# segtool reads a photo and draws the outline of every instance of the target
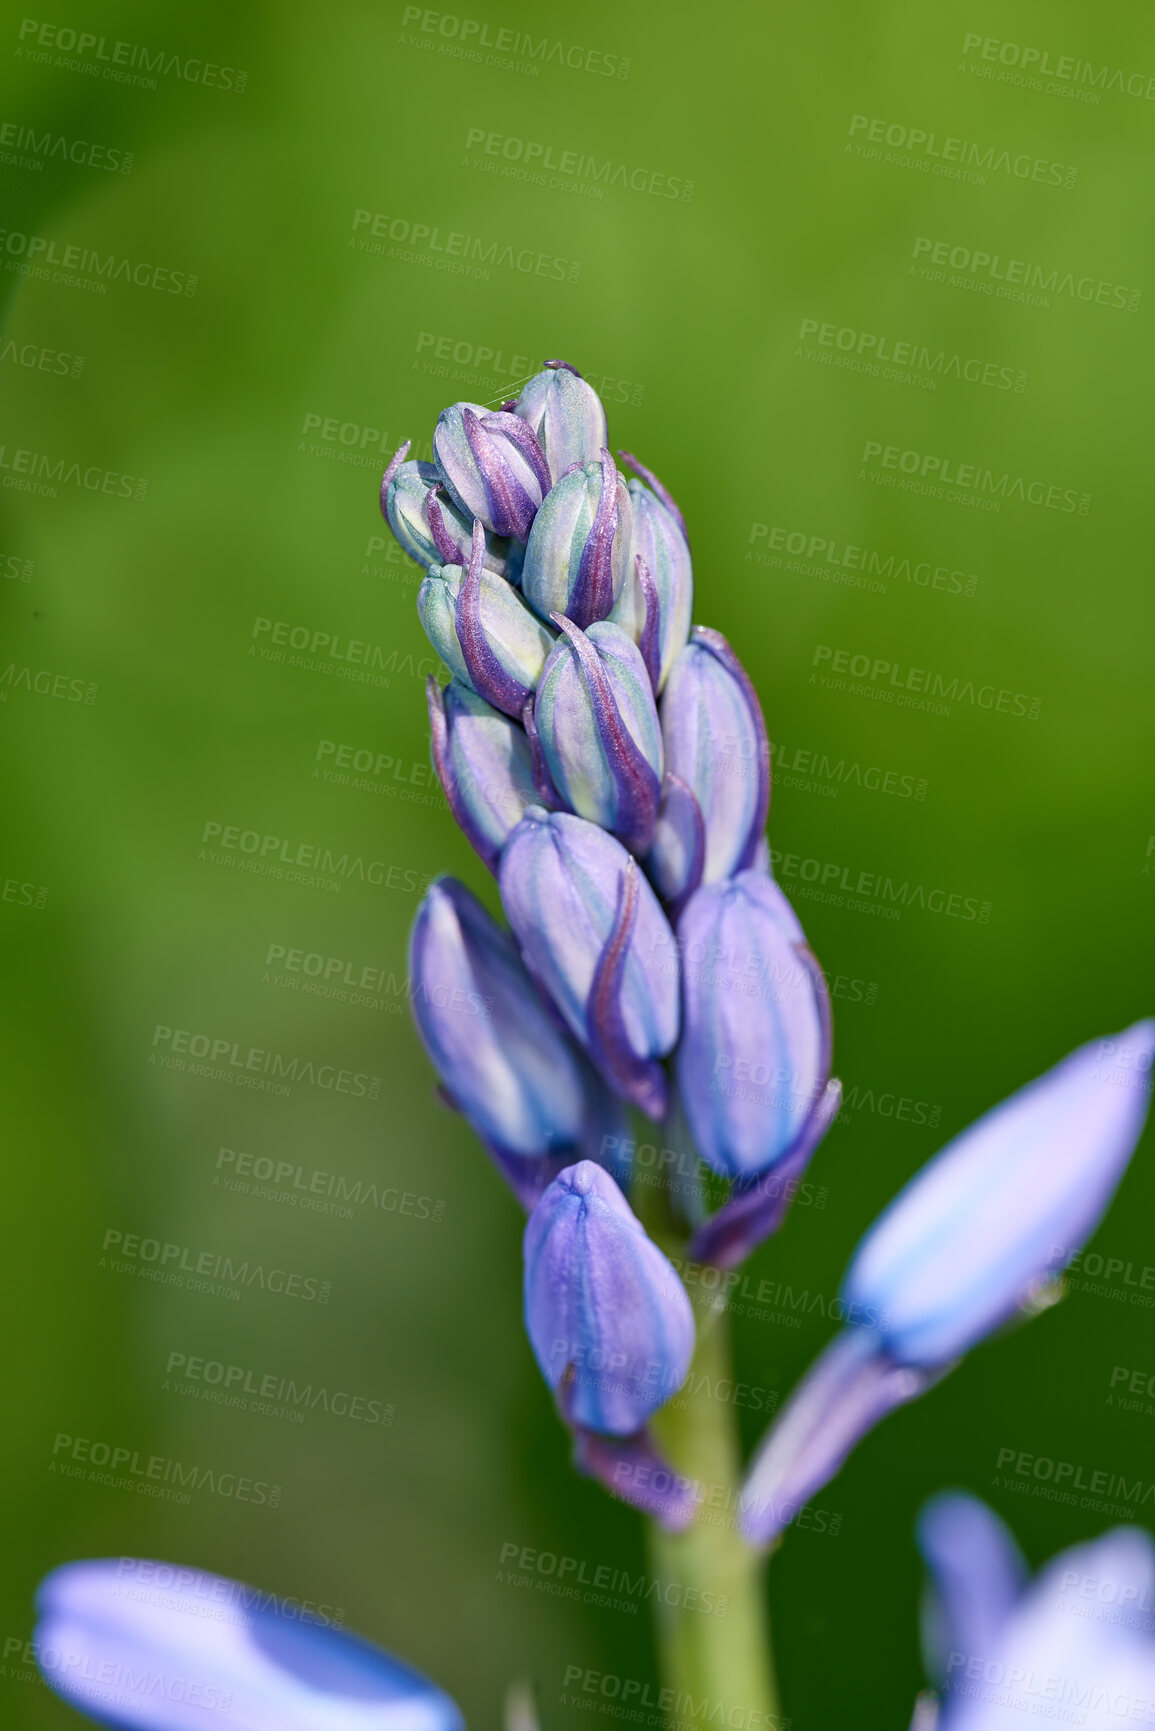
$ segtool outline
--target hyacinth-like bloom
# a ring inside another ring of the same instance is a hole
[[[144,1731],[199,1731],[220,1724],[242,1726],[248,1731],[465,1731],[456,1703],[421,1674],[371,1643],[270,1594],[197,1569],[121,1558],[78,1562],[59,1567],[41,1583],[34,1643],[44,1680],[71,1705],[101,1724]]]
[[[662,742],[651,682],[640,652],[624,629],[607,621],[596,622],[584,633],[559,613],[553,620],[562,632],[550,653],[537,688],[532,720],[555,788],[573,812],[611,831],[634,853],[645,853],[652,839],[662,780]]]
[[[437,563],[467,565],[472,545],[472,521],[465,518],[441,488],[441,477],[435,465],[421,461],[404,461],[409,445],[406,441],[391,461],[381,482],[381,510],[400,545],[422,567]],[[484,564],[487,570],[513,581],[519,571],[523,548],[507,539],[486,534]]]
[[[770,790],[769,748],[761,708],[749,680],[724,636],[699,626],[675,660],[662,696],[660,710],[669,790],[649,863],[655,883],[666,900],[684,900],[699,884],[719,882],[754,864],[764,834]]]
[[[482,699],[470,686],[455,678],[444,690],[432,674],[427,682],[432,754],[436,771],[456,821],[484,862],[495,873],[503,845],[529,805],[540,802],[533,778],[532,754],[524,729]]]
[[[965,1493],[947,1492],[927,1503],[918,1522],[918,1540],[931,1577],[926,1633],[928,1667],[941,1691],[938,1708],[920,1713],[917,1723],[944,1731],[1017,1731],[1029,1715],[1077,1723],[1094,1731],[1111,1731],[1123,1722],[1150,1722],[1155,1714],[1155,1550],[1146,1532],[1122,1526],[1054,1557],[1032,1582],[1012,1534],[984,1503]]]
[[[690,1254],[725,1266],[741,1259],[779,1223],[787,1205],[788,1180],[798,1180],[839,1105],[838,1084],[830,1086],[831,1020],[826,983],[786,897],[768,875],[751,868],[724,882],[700,887],[687,903],[676,927],[683,977],[682,1033],[676,1055],[680,1100],[699,1155],[717,1172],[736,1181],[729,1201],[698,1233]],[[757,1182],[771,1172],[774,1183]]]
[[[615,1482],[605,1467],[616,1460],[634,1457],[650,1417],[682,1386],[694,1349],[694,1323],[690,1301],[672,1264],[648,1237],[611,1176],[588,1159],[563,1171],[544,1193],[530,1217],[524,1239],[526,1328],[537,1362],[578,1442],[578,1459],[588,1470]],[[691,1510],[683,1489],[646,1504],[672,1526],[683,1525]],[[631,1439],[625,1456],[614,1447],[613,1439]]]
[[[624,1119],[619,1106],[544,1007],[514,945],[467,888],[449,877],[433,883],[420,906],[411,937],[409,965],[414,1016],[423,1041],[450,1101],[466,1115],[523,1204],[529,1207],[561,1168],[583,1155],[619,1146]]]
[[[532,807],[510,837],[501,856],[499,883],[503,905],[527,966],[612,1087],[656,1118],[664,1114],[666,1098],[665,1075],[657,1061],[670,1052],[679,1034],[678,973],[668,962],[675,954],[672,934],[655,896],[629,852],[602,828],[574,816]]]
[[[545,362],[545,368],[524,386],[512,409],[532,430],[546,458],[554,485],[572,466],[597,461],[608,442],[605,411],[597,394],[576,369],[560,359]]]
[[[484,541],[479,523],[475,525],[470,561],[466,569],[456,565],[431,566],[418,594],[418,612],[431,644],[454,674],[475,689],[489,703],[515,718],[520,716],[539,679],[553,643],[553,635],[524,604],[515,588],[482,565]]]
[[[629,493],[608,452],[603,449],[598,460],[587,462],[569,471],[552,487],[535,518],[528,540],[520,578],[525,598],[544,620],[560,612],[582,629],[609,616],[623,589],[629,559],[632,517]]]
[[[744,1525],[749,1538],[766,1542],[784,1525],[783,1505],[799,1505],[829,1480],[861,1437],[893,1408],[923,1392],[979,1340],[1033,1302],[1054,1265],[1054,1246],[1062,1245],[1069,1260],[1094,1230],[1127,1167],[1145,1120],[1155,1042],[1155,1021],[1145,1021],[1114,1038],[1088,1044],[975,1122],[916,1175],[865,1236],[843,1281],[843,1305],[853,1324],[832,1342],[803,1379],[758,1451],[748,1479]]]
[[[687,643],[692,620],[693,582],[690,553],[681,522],[652,490],[634,478],[628,484],[632,516],[632,533],[625,582],[612,616],[641,646],[649,633],[656,634],[654,690],[661,692],[677,656]]]
[[[449,495],[467,522],[478,518],[491,533],[527,540],[535,515],[552,483],[546,458],[527,423],[515,415],[460,402],[441,412],[432,440],[435,465]]]

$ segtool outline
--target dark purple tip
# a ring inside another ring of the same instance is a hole
[[[630,468],[650,487],[674,518],[678,525],[688,548],[690,543],[684,518],[675,500],[654,472],[644,465],[633,454],[620,449],[618,454],[626,464]]]
[[[382,478],[379,498],[382,515],[387,517],[387,495],[389,487],[394,478],[397,471],[404,462],[411,447],[411,441],[406,439],[390,460]]]
[[[660,625],[660,599],[656,585],[650,571],[639,553],[635,558],[637,579],[645,604],[645,620],[639,644],[639,648],[646,666],[653,692],[657,697],[661,666]]]
[[[544,368],[550,370],[565,370],[579,378],[585,377],[571,364],[561,359],[549,359],[544,362]]]
[[[633,1101],[646,1115],[656,1120],[665,1116],[668,1086],[663,1068],[655,1061],[638,1057],[633,1051],[626,1028],[622,1004],[624,977],[638,910],[638,867],[630,855],[620,881],[615,921],[595,969],[586,1014],[590,1053],[606,1078],[621,1095]]]
[[[435,547],[443,564],[459,564],[461,556],[460,551],[450,538],[444,524],[444,519],[437,496],[441,489],[438,483],[429,489],[426,496],[426,513]]]

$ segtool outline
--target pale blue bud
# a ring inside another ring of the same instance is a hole
[[[516,401],[514,412],[530,426],[546,458],[554,485],[573,465],[599,461],[601,450],[609,444],[605,412],[596,392],[576,370],[563,361],[554,360],[545,362],[545,370],[537,374],[525,385]]]
[[[610,614],[623,588],[629,555],[632,515],[628,490],[605,449],[599,462],[588,462],[565,475],[552,487],[536,517],[527,544],[521,575],[522,588],[527,600],[544,619],[561,612],[582,629]]]

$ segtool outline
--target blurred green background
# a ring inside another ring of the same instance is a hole
[[[640,1572],[639,1520],[578,1478],[519,1325],[520,1215],[463,1123],[440,1109],[404,1004],[405,939],[422,879],[448,868],[494,899],[429,780],[414,569],[385,544],[375,496],[385,456],[455,398],[496,400],[546,356],[564,355],[604,387],[613,442],[642,454],[680,499],[695,543],[698,618],[729,635],[755,678],[779,755],[770,837],[799,861],[791,890],[829,864],[991,904],[983,923],[906,905],[899,920],[808,896],[795,902],[836,989],[836,1067],[858,1099],[814,1164],[827,1206],[799,1207],[750,1271],[811,1295],[796,1322],[735,1321],[740,1375],[783,1396],[835,1326],[823,1315],[855,1240],[900,1183],[952,1132],[1077,1043],[1150,1011],[1150,459],[1155,22],[1140,6],[929,4],[543,9],[510,0],[472,16],[387,5],[84,5],[4,22],[2,431],[4,884],[5,1379],[2,1723],[21,1728],[74,1722],[23,1664],[34,1583],[61,1559],[126,1552],[193,1562],[325,1604],[436,1676],[483,1727],[515,1673],[537,1678],[550,1731],[583,1722],[562,1689],[567,1666],[652,1680],[649,1619],[570,1603],[499,1579],[504,1545]],[[1104,1517],[991,1487],[1001,1447],[1149,1478],[1153,1417],[1107,1404],[1114,1367],[1155,1369],[1151,1314],[1116,1275],[976,1353],[936,1391],[870,1436],[821,1499],[840,1531],[789,1533],[770,1582],[786,1710],[803,1726],[905,1725],[920,1681],[912,1520],[924,1496],[950,1482],[990,1495],[1036,1560],[1107,1525]],[[103,1247],[110,1230],[331,1283],[328,1303],[249,1286],[238,1300],[116,1271]],[[303,1423],[177,1392],[174,1353],[393,1405],[390,1426],[312,1409]],[[896,486],[868,441],[1090,496],[1086,515],[1006,497],[997,513]],[[276,1508],[204,1488],[183,1505],[97,1481],[61,1436],[283,1487]],[[400,1194],[331,1216],[220,1184],[220,1148]],[[157,1027],[300,1060],[287,1096],[161,1063],[182,1042]],[[1155,1152],[1147,1140],[1095,1244],[1139,1274],[1154,1258]],[[245,871],[226,827],[349,856],[338,889]],[[260,620],[376,647],[375,683],[260,655],[275,636]],[[876,662],[959,680],[947,716],[870,698],[892,678]],[[948,358],[897,378],[832,364],[866,335]],[[309,994],[276,950],[348,963],[368,1001]],[[1057,273],[1046,305],[1000,297],[976,251]],[[895,562],[871,588],[836,581],[829,548],[854,544]],[[812,678],[818,646],[871,660],[866,695]],[[778,530],[827,542],[797,569],[756,560]],[[1041,700],[1037,719],[978,706],[967,682]],[[441,268],[449,231],[476,239],[473,275]],[[957,249],[958,282],[930,280],[922,241]],[[1042,54],[1086,63],[1099,84],[1039,76]],[[339,746],[373,755],[372,773],[332,780]],[[924,583],[928,564],[978,581]],[[763,1415],[740,1413],[751,1447]]]

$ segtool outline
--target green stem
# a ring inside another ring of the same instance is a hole
[[[744,1710],[743,1722],[775,1727],[781,1718],[770,1643],[764,1555],[748,1546],[737,1531],[737,1501],[743,1468],[734,1406],[716,1395],[720,1387],[733,1386],[729,1321],[724,1302],[697,1285],[697,1346],[686,1386],[651,1421],[656,1440],[673,1469],[693,1482],[699,1499],[695,1520],[684,1532],[672,1534],[648,1522],[648,1543],[653,1572],[662,1585],[677,1584],[673,1605],[656,1599],[656,1635],[663,1685],[676,1693],[669,1717],[704,1731],[713,1731],[736,1707]],[[677,1206],[663,1182],[635,1185],[634,1204],[652,1238],[676,1261],[684,1261],[687,1206]],[[675,1102],[664,1128],[669,1142],[690,1151],[688,1132]]]

